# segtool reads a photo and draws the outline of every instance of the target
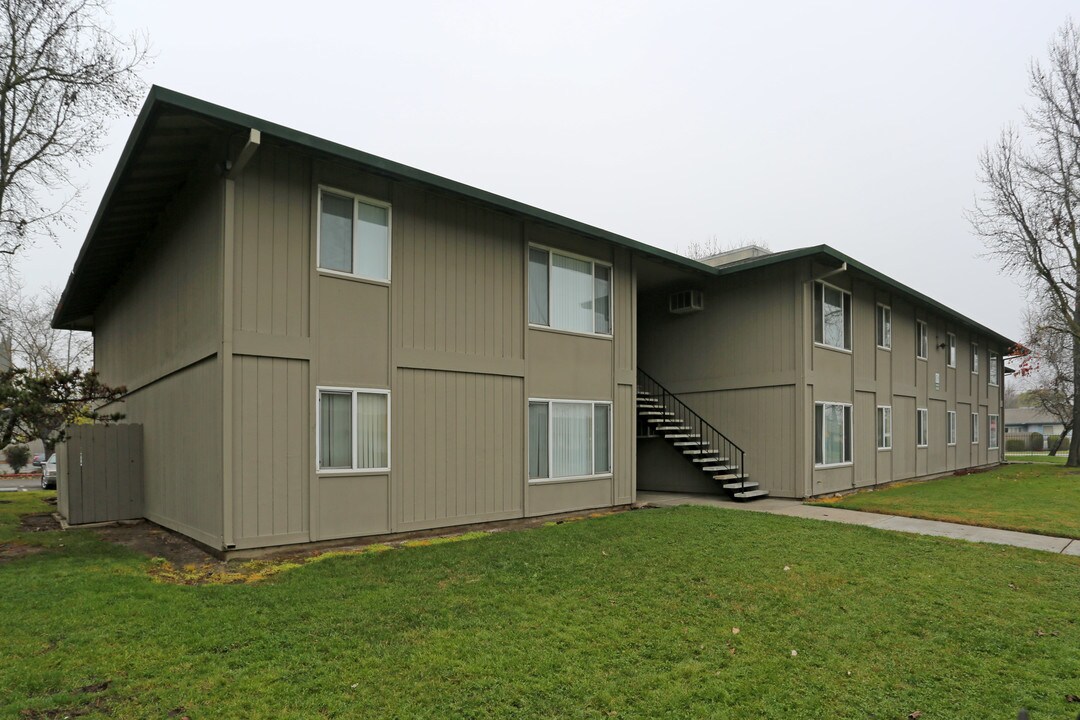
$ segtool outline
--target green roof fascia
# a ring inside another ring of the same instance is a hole
[[[715,269],[718,276],[728,275],[799,259],[825,256],[836,260],[886,286],[897,290],[918,302],[933,308],[942,314],[952,318],[993,338],[1008,347],[1012,347],[1016,342],[908,286],[876,270],[825,244],[774,253],[727,266],[721,266]]]

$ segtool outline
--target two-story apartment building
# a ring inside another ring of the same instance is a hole
[[[417,530],[633,503],[638,488],[693,487],[715,492],[719,483],[752,481],[771,494],[799,497],[996,461],[997,380],[1007,339],[826,247],[775,254],[714,268],[588,225],[168,90],[154,87],[135,125],[54,316],[54,326],[92,330],[102,380],[128,388],[122,410],[143,428],[143,516],[219,550],[230,550]],[[664,403],[642,389],[640,370],[674,392]],[[721,448],[683,422],[715,426],[727,438]],[[695,409],[676,413],[675,401]]]

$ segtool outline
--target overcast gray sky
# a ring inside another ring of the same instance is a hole
[[[146,30],[157,57],[145,80],[302,130],[675,251],[717,235],[721,243],[764,242],[774,250],[827,243],[1010,336],[1019,337],[1024,291],[981,251],[962,214],[976,194],[976,155],[1006,122],[1019,121],[1029,58],[1039,55],[1076,2],[781,2],[767,3],[585,2],[233,2],[116,0],[112,13],[118,30]],[[134,119],[115,122],[108,149],[81,176],[86,196],[74,230],[27,253],[19,265],[29,289],[63,286]]]

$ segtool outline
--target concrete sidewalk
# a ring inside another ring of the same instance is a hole
[[[742,503],[719,496],[642,491],[637,494],[638,502],[661,506],[671,506],[687,504],[703,505],[859,525],[895,531],[960,539],[969,541],[1009,545],[1061,554],[1080,556],[1080,540],[945,522],[857,511],[834,507],[805,505],[799,500],[771,498]]]

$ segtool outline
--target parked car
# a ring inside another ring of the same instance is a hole
[[[42,467],[45,463],[46,459],[43,453],[35,453],[32,457],[31,463],[33,467]]]
[[[56,455],[54,452],[42,466],[42,476],[41,485],[42,489],[55,489],[57,481],[57,460]]]

